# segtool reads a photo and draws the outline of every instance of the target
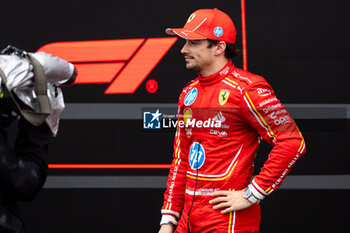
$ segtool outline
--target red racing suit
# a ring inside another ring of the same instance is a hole
[[[304,140],[294,121],[274,94],[273,90],[263,77],[248,72],[237,68],[229,61],[224,68],[217,73],[205,78],[200,76],[185,86],[180,96],[178,107],[178,125],[174,145],[173,161],[169,175],[162,210],[162,218],[161,223],[172,223],[176,225],[180,217],[176,232],[188,232],[188,225],[191,233],[224,232],[259,232],[260,218],[260,208],[258,202],[245,210],[231,212],[225,215],[221,214],[219,210],[213,210],[209,203],[212,192],[219,190],[241,190],[249,186],[254,196],[261,200],[279,187],[295,163],[305,151],[305,145]],[[254,167],[254,162],[261,139],[262,138],[274,147],[259,174],[252,179]]]

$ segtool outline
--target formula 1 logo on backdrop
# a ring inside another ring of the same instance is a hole
[[[75,84],[111,83],[105,91],[105,94],[133,94],[177,40],[177,37],[165,37],[167,38],[129,39],[108,40],[94,41],[60,42],[51,43],[41,47],[37,52],[43,51],[66,60],[74,64],[77,70],[78,74],[76,78]]]

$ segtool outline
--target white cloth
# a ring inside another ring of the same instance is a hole
[[[53,112],[47,117],[46,122],[55,136],[57,134],[59,123],[59,118],[65,107],[62,90],[58,86],[68,81],[68,79],[72,77],[74,70],[74,65],[62,59],[53,56],[44,52],[40,52],[31,54],[36,60],[37,59],[42,66],[47,78],[47,92]],[[34,91],[33,78],[34,77],[33,68],[28,59],[14,55],[0,55],[0,67],[3,71],[6,77],[6,85],[9,90],[14,92],[23,102],[37,112],[39,111],[36,100],[36,96]]]

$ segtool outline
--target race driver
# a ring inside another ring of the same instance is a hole
[[[190,233],[229,232],[241,233],[259,232],[260,218],[260,208],[258,203],[278,188],[295,163],[305,152],[305,142],[294,121],[277,98],[273,90],[263,77],[251,73],[235,67],[230,60],[236,53],[234,45],[236,37],[235,27],[230,17],[219,9],[200,9],[191,14],[183,28],[170,28],[165,31],[171,35],[176,35],[186,40],[181,52],[184,56],[187,69],[198,71],[198,77],[186,85],[180,96],[178,106],[178,127],[175,137],[173,159],[165,194],[159,233],[170,233],[174,231],[179,233],[192,232]],[[262,138],[274,147],[273,148],[259,173],[252,179],[255,157]],[[204,122],[212,122],[206,126]]]

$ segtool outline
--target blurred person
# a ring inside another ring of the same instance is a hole
[[[32,201],[44,185],[48,172],[48,146],[52,136],[57,133],[59,117],[64,108],[63,97],[59,85],[75,80],[76,72],[74,66],[66,61],[43,52],[31,54],[11,46],[9,46],[0,53],[0,77],[1,81],[0,90],[0,233],[25,233],[24,221],[21,219],[18,201]],[[18,121],[18,131],[14,146],[10,146],[7,137],[9,127],[14,121]]]
[[[171,35],[176,35],[186,40],[181,52],[185,57],[186,68],[198,72],[198,77],[187,84],[180,95],[178,106],[178,122],[192,122],[193,125],[179,124],[175,137],[173,159],[164,196],[164,202],[161,210],[162,216],[159,233],[169,233],[174,231],[179,233],[240,232],[259,232],[260,220],[260,207],[258,203],[278,188],[301,155],[305,153],[305,142],[294,121],[275,95],[273,90],[264,78],[234,66],[230,59],[238,53],[234,45],[236,38],[236,30],[234,24],[228,14],[216,9],[200,9],[191,14],[183,28],[169,28],[165,31]],[[252,179],[254,168],[254,161],[262,138],[274,147],[273,148],[259,173]],[[218,128],[200,128],[201,124],[193,124],[194,120],[204,120],[208,119],[220,123]]]
[[[22,220],[17,202],[20,201],[32,201],[45,183],[48,171],[48,145],[52,134],[49,127],[45,124],[36,127],[21,117],[18,124],[18,133],[14,147],[10,147],[7,141],[7,134],[6,129],[12,121],[14,117],[11,109],[4,110],[9,106],[3,104],[3,101],[0,100],[0,187],[0,232],[13,233],[21,233],[25,232],[24,224]]]

